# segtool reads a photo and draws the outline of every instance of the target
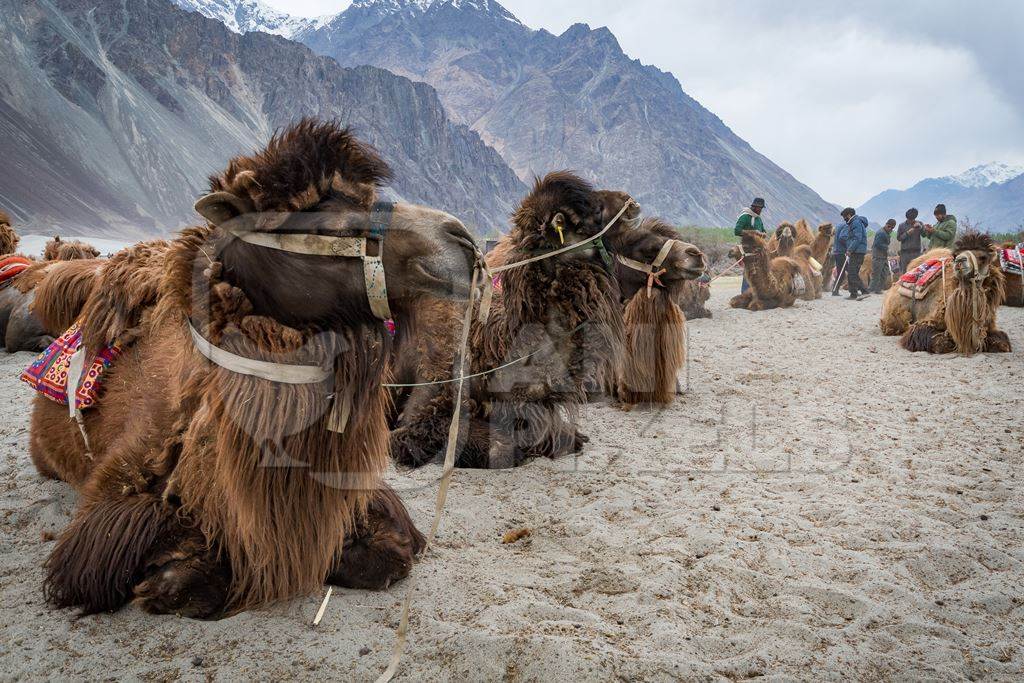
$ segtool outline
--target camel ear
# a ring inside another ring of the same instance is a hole
[[[247,201],[233,194],[221,190],[204,196],[195,203],[195,210],[211,224],[217,226],[239,216],[254,210]]]

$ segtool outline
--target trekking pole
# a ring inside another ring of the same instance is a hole
[[[846,255],[846,260],[841,270],[837,274],[836,280],[833,289],[833,293],[838,293],[840,289],[842,278],[845,272],[850,260],[849,254]]]

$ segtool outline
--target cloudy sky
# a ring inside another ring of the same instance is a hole
[[[755,147],[834,203],[857,205],[883,189],[908,187],[923,178],[960,172],[975,164],[996,161],[1024,165],[1024,55],[1017,35],[1024,24],[1024,0],[789,0],[782,2],[763,0],[506,0],[501,2],[529,26],[560,33],[577,21],[612,29],[629,55],[673,73],[688,92]],[[289,13],[311,16],[336,12],[350,3],[346,0],[268,0]]]

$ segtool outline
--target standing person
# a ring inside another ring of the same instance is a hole
[[[924,234],[930,238],[929,249],[943,248],[952,248],[956,240],[957,232],[957,220],[955,216],[948,215],[944,204],[938,204],[934,210],[934,214],[936,221],[935,225],[926,224],[924,227]]]
[[[899,226],[897,233],[897,239],[900,244],[900,269],[902,274],[907,272],[910,262],[919,257],[922,252],[922,238],[923,224],[917,220],[920,212],[915,208],[911,208],[905,213],[906,221]]]
[[[848,258],[849,228],[844,218],[836,227],[833,244],[833,254],[836,272],[835,281],[833,285],[832,296],[840,296],[840,290],[842,285],[846,278],[849,268]]]
[[[890,286],[892,274],[888,258],[891,241],[891,235],[897,224],[895,219],[889,219],[883,228],[875,234],[872,246],[872,267],[870,287],[870,291],[875,294],[881,294]]]
[[[761,214],[766,207],[765,199],[761,198],[755,198],[749,208],[744,210],[740,215],[736,223],[734,230],[734,235],[741,238],[744,230],[755,230],[764,234],[766,233]],[[745,293],[749,288],[749,284],[744,275],[741,286],[741,293]]]
[[[867,234],[868,222],[866,218],[859,216],[853,208],[846,208],[841,214],[848,228],[847,243],[847,251],[848,259],[847,272],[850,294],[850,300],[857,300],[863,295],[870,294],[860,277],[860,271],[867,252]]]

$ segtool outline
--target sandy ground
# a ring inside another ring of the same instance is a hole
[[[858,303],[830,298],[786,310],[756,314],[724,308],[737,283],[715,288],[712,319],[692,323],[688,394],[669,410],[624,413],[606,405],[589,408],[584,422],[593,442],[581,458],[531,464],[513,472],[458,472],[437,547],[420,565],[410,641],[400,674],[401,680],[715,680],[769,677],[780,679],[1019,679],[1024,673],[1024,544],[1021,405],[1024,370],[1024,310],[1002,309],[1001,321],[1019,350],[1011,355],[937,358],[904,353],[875,329],[881,299]],[[27,456],[27,392],[15,379],[31,356],[0,357],[0,491],[0,679],[373,679],[389,658],[404,585],[383,593],[337,592],[319,629],[310,627],[319,596],[216,623],[150,617],[133,608],[83,619],[47,607],[40,596],[41,564],[52,544],[41,539],[65,526],[76,500],[69,487],[37,478]],[[422,528],[429,526],[438,469],[392,475]],[[526,526],[531,537],[503,546],[502,534]]]

